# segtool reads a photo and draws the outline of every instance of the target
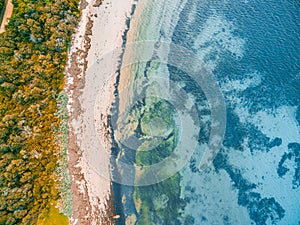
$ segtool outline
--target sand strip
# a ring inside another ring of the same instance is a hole
[[[8,0],[8,1],[5,7],[5,10],[3,18],[0,29],[0,33],[6,32],[5,31],[5,27],[8,23],[13,11],[13,7],[12,0]]]
[[[114,72],[117,68],[119,56],[118,50],[109,55],[109,61],[106,53],[122,45],[122,35],[126,27],[125,23],[127,15],[130,11],[133,0],[103,1],[101,6],[99,1],[86,0],[81,2],[82,12],[82,17],[76,33],[73,38],[72,46],[69,53],[69,59],[66,71],[66,83],[65,90],[69,96],[69,104],[68,109],[70,114],[69,123],[70,130],[69,139],[69,149],[68,153],[69,167],[71,178],[71,186],[73,198],[73,215],[70,221],[73,224],[115,224],[113,202],[111,190],[110,172],[110,142],[107,138],[108,132],[107,126],[109,110],[114,89],[115,76]],[[106,58],[107,59],[100,63],[101,59]]]

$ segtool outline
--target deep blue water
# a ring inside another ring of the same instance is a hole
[[[263,81],[265,90],[258,86],[246,97],[251,98],[251,103],[258,105],[252,106],[253,110],[258,110],[262,107],[277,107],[283,104],[286,105],[299,106],[300,97],[299,81],[300,63],[300,5],[299,1],[247,1],[247,4],[242,1],[231,1],[223,4],[216,1],[211,1],[204,3],[201,1],[188,1],[188,4],[181,14],[180,20],[173,37],[173,42],[189,48],[193,45],[190,36],[194,37],[201,32],[204,23],[209,16],[216,14],[223,16],[227,20],[233,22],[236,27],[235,34],[245,40],[244,58],[236,60],[233,55],[225,51],[221,55],[221,62],[215,70],[215,75],[221,80],[225,78],[234,79],[239,79],[245,72],[258,71],[264,73]],[[193,23],[187,22],[186,16],[190,11],[190,7],[197,4],[197,17]],[[255,92],[262,91],[267,92],[261,99]]]
[[[182,12],[172,39],[175,44],[182,45],[199,53],[211,46],[215,49],[205,56],[204,60],[211,61],[218,57],[216,65],[212,69],[220,84],[227,106],[227,127],[222,149],[214,161],[215,170],[224,170],[229,176],[234,187],[238,192],[238,205],[245,207],[252,222],[259,224],[281,223],[286,224],[298,224],[300,220],[300,202],[296,203],[290,208],[286,208],[279,203],[283,200],[277,199],[270,193],[266,196],[255,190],[258,185],[267,186],[268,181],[260,183],[253,179],[249,182],[243,172],[250,169],[234,161],[236,151],[241,151],[247,157],[245,152],[255,155],[255,151],[262,151],[266,154],[280,154],[284,152],[280,161],[273,161],[273,169],[277,171],[277,175],[282,178],[287,171],[293,170],[293,179],[285,182],[283,189],[292,188],[283,195],[287,198],[299,197],[299,191],[300,165],[299,161],[300,125],[300,73],[300,2],[287,0],[281,1],[234,1],[189,1]],[[267,115],[278,115],[278,108],[287,106],[294,107],[294,114],[287,114],[296,124],[296,129],[290,132],[288,124],[279,128],[278,136],[274,137],[263,132],[259,124],[248,122],[259,112],[268,112]],[[212,18],[221,18],[220,32],[226,32],[228,23],[233,26],[230,30],[230,37],[218,34],[205,34],[205,28],[213,25],[206,22]],[[259,76],[260,82],[240,91],[223,88],[227,84],[237,80],[242,83],[246,79],[255,79]],[[243,52],[242,56],[221,46],[224,39],[232,41],[232,45],[239,49]],[[195,48],[195,42],[199,36],[208,35],[209,37],[200,48]],[[287,158],[295,163],[292,168],[282,167],[280,162],[285,162]],[[188,16],[196,4],[197,10],[194,20],[189,20]],[[245,108],[248,114],[237,113],[236,108]],[[279,134],[289,132],[293,135],[285,135],[285,142]],[[244,41],[240,46],[233,39],[237,38]],[[289,217],[285,222],[281,222],[285,217]],[[248,145],[243,144],[247,137]],[[232,101],[233,97],[241,101]],[[246,122],[241,122],[241,118],[245,118]],[[272,178],[276,186],[276,178]],[[257,173],[253,168],[251,173]],[[298,212],[290,214],[291,210]],[[229,162],[228,158],[234,159]]]

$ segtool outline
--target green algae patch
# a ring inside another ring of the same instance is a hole
[[[171,177],[159,183],[148,186],[137,187],[135,193],[135,201],[139,203],[137,208],[138,214],[137,225],[148,224],[169,224],[171,225],[179,223],[178,219],[181,218],[180,212],[184,209],[185,205],[184,201],[180,197],[180,174],[176,174]]]
[[[175,112],[171,105],[165,101],[160,101],[151,105],[145,112],[141,120],[141,129],[143,134],[150,136],[159,136],[161,137],[166,136],[171,133],[174,127],[175,122],[173,116]]]
[[[152,99],[152,101],[148,100],[140,120],[140,137],[148,137],[148,142],[145,141],[137,150],[136,155],[136,165],[150,166],[164,160],[172,154],[178,143],[178,131],[176,121],[177,114],[173,106],[169,102],[162,100]],[[180,218],[180,213],[183,209],[185,205],[183,200],[180,197],[180,174],[176,174],[161,182],[147,186],[136,187],[134,197],[138,214],[136,225],[149,224],[178,224],[178,221],[173,218]],[[144,173],[147,173],[147,167],[145,167],[142,175],[136,175],[136,181],[143,177]]]
[[[151,165],[159,162],[167,157],[172,153],[177,141],[175,116],[176,116],[174,108],[166,101],[161,100],[152,104],[146,108],[140,121],[140,131],[138,134],[143,141],[143,144],[137,149],[136,158],[136,165]]]

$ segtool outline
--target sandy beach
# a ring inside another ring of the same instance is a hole
[[[122,35],[126,28],[126,19],[130,12],[133,2],[132,0],[112,1],[103,1],[101,5],[99,1],[81,1],[82,16],[76,32],[73,37],[73,41],[69,54],[69,59],[66,71],[66,83],[65,90],[69,97],[69,104],[68,109],[70,114],[69,123],[70,130],[69,137],[69,148],[68,155],[71,184],[73,208],[73,214],[69,224],[115,224],[113,202],[111,188],[109,155],[110,147],[110,141],[106,138],[109,134],[108,125],[108,116],[113,96],[115,79],[115,75],[121,50],[112,51],[122,45]]]
[[[3,18],[0,29],[0,33],[6,32],[5,31],[5,27],[8,23],[13,11],[13,7],[12,0],[8,0],[7,4],[6,5],[5,11],[3,17]]]

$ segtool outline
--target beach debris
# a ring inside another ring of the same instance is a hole
[[[116,219],[120,218],[120,215],[115,215],[111,218]]]

